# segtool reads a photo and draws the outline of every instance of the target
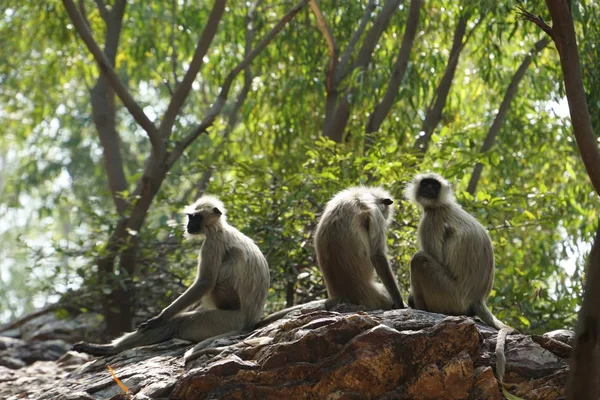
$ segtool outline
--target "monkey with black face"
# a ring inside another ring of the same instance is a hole
[[[204,240],[199,255],[196,280],[184,293],[158,315],[141,324],[135,332],[128,333],[109,344],[101,345],[81,342],[74,345],[74,350],[96,355],[111,355],[135,347],[157,343],[175,338],[197,342],[233,331],[250,330],[261,317],[266,300],[270,279],[269,271],[266,259],[252,240],[227,223],[225,209],[221,201],[212,196],[205,195],[186,208],[187,219],[185,237],[195,240]]]
[[[387,257],[387,245],[386,240],[387,230],[394,214],[392,196],[381,187],[352,187],[338,193],[329,201],[317,226],[314,240],[318,264],[323,274],[329,298],[325,300],[319,300],[291,307],[275,313],[260,321],[257,327],[261,327],[282,317],[292,311],[306,307],[330,309],[340,302],[366,306],[369,309],[379,309],[404,308],[404,303]],[[375,271],[383,283],[375,282]]]
[[[417,309],[450,315],[478,316],[487,324],[499,330],[497,351],[503,349],[506,333],[516,333],[514,329],[502,323],[487,308],[486,301],[492,289],[494,276],[494,255],[492,241],[487,231],[475,218],[465,211],[455,200],[449,183],[438,174],[430,173],[416,176],[406,189],[406,197],[420,207],[423,213],[418,229],[418,246],[420,251],[415,254],[411,262],[411,291],[408,300],[410,306]],[[498,353],[497,373],[502,381],[505,365],[503,350],[501,356]]]

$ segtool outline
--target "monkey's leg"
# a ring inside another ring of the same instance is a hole
[[[465,314],[469,305],[464,304],[463,298],[453,276],[449,274],[448,270],[423,251],[419,251],[413,257],[411,261],[411,284],[412,298],[415,308],[422,310],[453,315]]]
[[[182,320],[177,337],[179,338],[200,343],[193,348],[187,351],[184,357],[187,362],[198,357],[206,344],[201,341],[217,336],[223,336],[228,333],[232,335],[233,331],[241,331],[245,329],[243,312],[240,310],[228,310],[213,309],[209,310],[200,310],[179,315],[174,318]]]
[[[178,331],[180,322],[172,320],[162,326],[146,330],[142,332],[136,331],[128,333],[115,340],[110,344],[95,344],[83,342],[76,343],[73,347],[73,350],[98,356],[111,355],[117,354],[125,350],[136,347],[153,344],[165,341],[173,338]]]

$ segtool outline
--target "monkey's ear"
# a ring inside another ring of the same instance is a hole
[[[393,205],[393,200],[389,198],[384,198],[386,199],[382,199],[382,203],[387,206],[391,205],[392,203]]]
[[[220,208],[214,207],[213,210],[214,214],[219,216],[223,214],[222,213],[219,209]]]

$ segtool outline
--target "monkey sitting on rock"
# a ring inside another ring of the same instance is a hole
[[[351,187],[336,194],[327,204],[316,229],[314,241],[318,264],[323,274],[329,298],[298,305],[285,309],[270,315],[258,323],[257,327],[261,327],[281,318],[292,311],[307,307],[329,310],[338,303],[348,303],[365,306],[369,309],[379,309],[404,308],[404,304],[395,278],[387,257],[388,250],[386,240],[387,230],[394,214],[392,196],[381,187]],[[383,283],[375,281],[375,271]]]
[[[410,268],[411,292],[407,301],[411,307],[421,310],[451,315],[477,316],[488,325],[499,330],[496,349],[496,373],[502,382],[505,368],[504,342],[508,333],[518,333],[515,329],[504,324],[495,317],[486,306],[486,301],[492,289],[494,276],[494,253],[491,239],[486,229],[457,203],[449,183],[437,173],[418,174],[406,188],[406,197],[421,208],[423,212],[418,229],[418,243],[419,251],[413,256]]]
[[[233,331],[250,330],[262,316],[270,281],[270,274],[266,259],[253,241],[226,222],[226,211],[221,201],[215,197],[206,195],[184,209],[187,215],[185,237],[195,240],[204,240],[199,255],[196,280],[187,290],[157,316],[141,324],[136,331],[128,333],[108,344],[95,344],[80,342],[73,346],[73,350],[96,355],[113,355],[130,348],[157,343],[175,338],[197,342]]]

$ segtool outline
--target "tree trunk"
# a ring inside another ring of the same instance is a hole
[[[600,319],[599,315],[600,295],[600,220],[599,220],[594,243],[589,258],[585,281],[583,301],[579,314],[574,345],[570,362],[570,368],[567,385],[567,398],[571,400],[597,400],[600,396]]]
[[[559,53],[566,94],[575,137],[585,167],[596,193],[600,195],[600,154],[597,137],[592,127],[582,78],[576,37],[571,9],[571,0],[545,0],[552,18],[552,28],[540,17],[520,8],[521,16],[535,23],[552,38]],[[600,396],[600,245],[600,220],[599,220],[594,243],[588,261],[582,306],[579,312],[575,341],[571,358],[566,394],[568,400],[597,400]]]

